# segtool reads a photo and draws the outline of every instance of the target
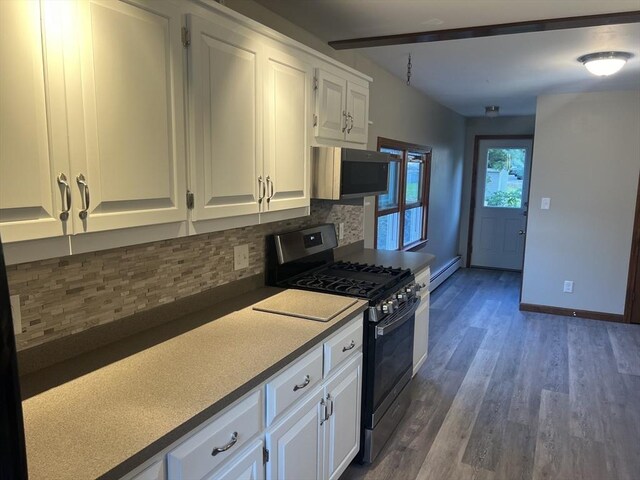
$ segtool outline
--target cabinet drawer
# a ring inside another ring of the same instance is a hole
[[[319,346],[304,357],[288,367],[267,384],[267,426],[271,425],[276,418],[298,399],[303,396],[322,380],[323,364],[323,351],[321,346]]]
[[[224,461],[231,457],[247,442],[262,430],[262,391],[258,390],[241,401],[168,454],[167,458],[168,474],[169,480],[187,480],[200,479]]]
[[[363,341],[363,316],[361,313],[353,322],[335,335],[324,344],[324,373],[325,377],[337,366],[344,360],[352,354],[356,352],[361,346]]]

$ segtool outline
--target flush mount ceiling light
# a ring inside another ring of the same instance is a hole
[[[488,105],[490,106],[485,106],[485,115],[488,117],[493,118],[498,116],[499,114],[499,109],[500,107],[496,105]]]
[[[607,52],[600,52],[592,53],[579,57],[577,60],[585,66],[590,73],[599,76],[608,76],[618,72],[632,55],[626,52],[609,51]]]

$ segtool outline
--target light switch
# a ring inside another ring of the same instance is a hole
[[[544,197],[541,200],[541,209],[547,210],[550,209],[550,198]]]

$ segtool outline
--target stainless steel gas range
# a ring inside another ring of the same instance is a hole
[[[409,270],[348,262],[334,261],[333,249],[338,245],[333,224],[324,224],[316,227],[270,236],[267,240],[267,284],[363,298],[369,300],[369,307],[365,316],[362,420],[361,445],[359,460],[365,463],[372,462],[395,430],[410,402],[409,384],[412,376],[413,344],[415,313],[420,301],[419,290],[413,275]]]

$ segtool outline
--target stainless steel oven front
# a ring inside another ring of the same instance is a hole
[[[399,305],[398,309],[377,323],[367,323],[365,343],[365,387],[363,407],[363,447],[361,451],[362,462],[369,463],[373,461],[397,426],[410,402],[409,388],[412,372],[415,313],[420,301],[418,297],[414,297]]]

